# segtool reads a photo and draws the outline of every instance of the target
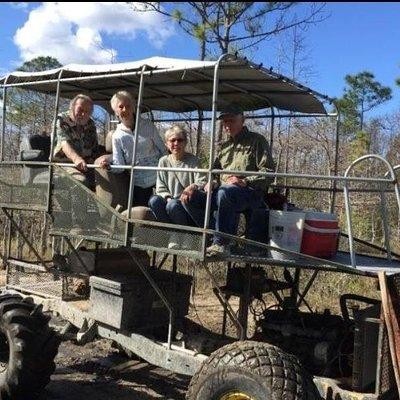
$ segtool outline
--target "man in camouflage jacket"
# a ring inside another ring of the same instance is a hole
[[[93,103],[91,98],[83,94],[79,94],[71,100],[69,111],[59,114],[56,121],[56,143],[54,151],[54,157],[59,161],[67,160],[72,162],[75,167],[65,169],[76,179],[89,188],[94,189],[94,170],[86,168],[88,163],[93,163],[98,154],[98,142],[95,123],[91,118],[93,107]]]
[[[255,216],[254,210],[265,207],[264,199],[268,186],[273,178],[262,176],[224,173],[215,177],[211,189],[207,183],[204,192],[196,191],[188,195],[190,200],[185,204],[192,217],[200,227],[204,225],[204,213],[206,192],[213,189],[211,210],[215,212],[215,230],[233,235],[237,232],[240,212],[250,211],[250,226],[249,235],[251,239],[257,239],[263,236],[267,237],[266,227],[254,218]],[[244,123],[244,117],[241,109],[237,105],[231,104],[220,113],[219,117],[222,121],[224,130],[230,137],[221,146],[214,164],[215,169],[238,171],[274,172],[274,164],[268,142],[262,135],[248,130]],[[229,253],[229,241],[218,235],[214,236],[213,243],[206,251],[210,255]]]

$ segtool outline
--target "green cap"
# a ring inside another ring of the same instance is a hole
[[[228,104],[222,107],[221,106],[220,112],[218,116],[218,119],[222,119],[225,115],[243,115],[243,111],[241,107],[239,105],[235,104]]]

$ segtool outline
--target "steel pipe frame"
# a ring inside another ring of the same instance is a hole
[[[307,283],[302,293],[298,292],[299,296],[298,301],[297,299],[296,307],[298,308],[304,300],[310,288],[316,277],[319,272],[318,270],[314,270],[312,275],[310,279]],[[308,308],[310,308],[308,304],[305,303]]]
[[[209,264],[202,262],[203,267],[211,279],[214,290],[214,293],[222,306],[229,316],[231,320],[237,328],[238,330],[240,340],[244,340],[245,336],[244,328],[227,300],[219,287],[217,282],[208,265]]]
[[[217,88],[216,83],[218,83],[218,75],[217,75],[221,61],[228,55],[224,55],[220,57],[220,58],[214,68],[214,76],[213,99],[213,108],[212,125],[213,131],[212,136],[215,137],[215,119],[217,96]],[[323,179],[330,179],[334,181],[333,196],[331,210],[334,206],[335,196],[335,186],[336,180],[343,179],[339,177],[329,177],[304,175],[300,176],[304,178]],[[68,78],[63,80],[63,82],[99,79],[103,76],[102,75],[98,76],[94,76],[77,78]],[[57,84],[56,109],[57,109],[59,97],[59,87],[61,79],[62,71],[61,69],[57,80]],[[118,74],[104,75],[104,77],[116,76],[119,77],[131,75],[131,76],[140,74],[138,71],[133,73],[123,73]],[[335,166],[335,170],[337,170],[338,142],[338,128],[337,128],[336,143]],[[3,91],[5,92],[7,87],[12,86],[24,86],[24,83],[20,84],[12,84],[8,85],[7,82],[8,76],[3,87]],[[208,209],[206,208],[206,220],[205,229],[208,225],[210,210],[210,204],[208,204]],[[2,147],[4,142],[5,119],[3,115],[2,138]],[[198,68],[186,68],[182,69],[183,72],[194,70],[196,72],[198,72]],[[212,173],[225,173],[221,171],[213,171],[209,169],[208,172],[210,178]],[[141,79],[141,83],[143,82],[143,78],[145,74],[144,67],[140,73]],[[164,71],[147,71],[146,74],[161,73]],[[316,92],[309,91],[315,95],[319,97],[328,98]],[[339,128],[340,120],[339,113],[337,113],[337,126]],[[210,154],[213,155],[213,148],[214,144],[212,140]],[[143,84],[142,87],[139,91],[139,97],[143,96],[142,95],[143,91]],[[134,167],[134,162],[133,160],[131,169],[140,169],[140,167]],[[300,177],[295,174],[287,174],[287,176],[292,177]],[[49,183],[49,192],[50,190],[51,174],[50,172]],[[395,188],[397,197],[399,201],[398,189]],[[5,113],[5,101],[3,104],[3,114]],[[131,195],[132,181],[130,185],[130,193]],[[203,252],[205,255],[205,244],[203,247]],[[273,121],[276,115],[271,115]],[[264,70],[268,73],[272,73],[272,71]],[[210,163],[212,162],[214,157],[210,158]],[[211,199],[207,198],[207,203],[209,203]],[[48,80],[48,82],[53,82],[56,80]],[[140,104],[138,104],[138,109],[140,112]],[[279,75],[279,79],[286,80],[281,77]],[[39,84],[47,81],[42,81],[37,83]],[[238,89],[235,85],[231,85],[236,89]],[[274,176],[282,176],[282,174],[278,174]],[[137,131],[137,125],[134,130]],[[208,69],[208,67],[204,67],[204,69]],[[338,110],[335,103],[334,104],[337,110]],[[128,236],[126,233],[126,241]],[[366,181],[366,178],[361,180]],[[291,80],[286,79],[287,82]],[[53,131],[53,138],[54,136],[54,129]],[[259,175],[257,174],[253,173],[253,175]],[[178,73],[180,70],[176,70]],[[26,86],[29,83],[25,83]],[[138,103],[140,103],[141,98],[140,99]],[[133,157],[135,159],[135,153]],[[129,213],[131,211],[129,207]],[[50,158],[52,155],[51,151]],[[229,87],[231,84],[229,82]],[[273,124],[272,127],[273,130]],[[52,143],[53,146],[53,140]],[[135,148],[135,142],[134,145]]]
[[[47,271],[48,269],[46,263],[36,250],[30,241],[26,236],[23,231],[16,222],[15,222],[13,217],[8,211],[5,207],[1,207],[3,212],[6,216],[10,223],[10,225],[12,224],[19,233],[25,242],[32,251],[39,261],[43,266]],[[11,244],[11,236],[10,234],[9,241],[9,247]],[[7,257],[11,256],[10,255],[10,248],[8,251]]]
[[[383,252],[387,251],[386,250],[385,248],[368,242],[363,240],[356,237],[353,237],[353,241],[370,247],[376,250]],[[395,252],[391,251],[391,255],[392,255],[400,259],[400,254]],[[346,233],[340,232],[340,235],[348,239],[349,237]]]
[[[338,137],[339,128],[340,120],[340,116],[338,112],[337,117],[337,126],[336,139],[335,156],[335,160],[334,175],[337,176],[338,144],[339,146]],[[2,138],[1,149],[1,161],[3,161],[4,131],[5,133],[5,102],[4,100],[3,108]],[[336,190],[336,183],[338,179],[333,179],[333,193],[332,197],[331,210],[333,210],[335,202]],[[212,123],[215,136],[215,118],[214,101],[213,104],[213,114]],[[272,115],[266,117],[272,119],[272,122],[276,118],[282,118],[285,116],[275,116],[273,113],[273,108],[271,108],[272,112]],[[273,140],[273,123],[272,124],[271,131],[271,135],[270,142],[272,148]],[[49,187],[49,193],[50,191],[51,177],[51,172],[50,172]],[[3,87],[3,92],[6,92],[6,86]],[[56,113],[57,115],[58,102],[56,108]],[[210,164],[213,160],[213,156],[210,160]],[[208,216],[207,220],[209,220],[209,209],[208,212]],[[137,125],[135,128],[135,134],[137,129]],[[208,171],[210,175],[213,171]],[[313,176],[313,178],[318,178],[318,176]],[[50,157],[53,155],[51,150]],[[4,94],[4,99],[7,97]],[[298,116],[290,116],[293,117],[300,117]],[[50,171],[52,166],[49,166]],[[57,95],[57,102],[58,100],[58,93]],[[54,139],[54,130],[53,132],[53,137]],[[212,141],[212,147],[214,144]],[[141,79],[143,76],[142,72]],[[307,117],[305,116],[299,116],[302,117]],[[130,207],[129,208],[129,214],[130,212]],[[135,167],[131,169],[136,169]],[[205,228],[209,225],[207,224]],[[396,190],[397,197],[398,195]],[[59,90],[59,86],[57,90]],[[52,143],[53,146],[53,139]],[[49,196],[50,197],[50,192]]]
[[[284,177],[302,179],[313,179],[349,182],[367,182],[394,184],[395,180],[391,179],[377,178],[367,178],[344,176],[314,175],[310,174],[283,173],[252,171],[226,170],[212,169],[210,173],[214,174],[225,175],[229,174],[234,175],[253,176],[274,177]],[[156,167],[149,166],[111,165],[110,169],[139,170],[143,170],[185,172],[191,172],[208,173],[210,169],[192,168]],[[51,165],[61,167],[70,167],[74,165],[71,163],[66,163],[26,161],[7,161],[0,163],[2,165],[19,165],[23,166],[27,165],[42,166],[47,166]],[[100,168],[100,166],[95,164],[88,164],[87,168]],[[333,190],[328,188],[315,188],[315,190]],[[303,189],[313,189],[309,187]],[[340,189],[341,192],[344,189]],[[351,191],[357,191],[355,189]]]
[[[47,204],[46,209],[49,214],[51,207],[51,192],[53,180],[53,168],[52,164],[55,138],[57,126],[57,119],[59,107],[60,97],[60,83],[63,71],[63,69],[60,70],[57,82],[57,87],[55,103],[54,121],[53,128],[51,134],[50,146],[49,163],[49,170],[47,200]]]
[[[174,310],[164,294],[147,270],[141,263],[141,261],[138,261],[130,248],[127,247],[125,248],[133,261],[139,268],[145,277],[146,278],[169,311],[169,320],[168,339],[167,341],[168,345],[168,349],[171,349],[172,339],[174,320]]]
[[[12,224],[10,220],[8,218],[7,221],[7,236],[3,238],[3,243],[6,250],[5,258],[6,262],[7,267],[8,266],[7,259],[11,257],[12,251]],[[14,212],[15,211],[11,209],[11,216],[13,217]],[[8,275],[8,271],[7,269],[7,273]]]
[[[319,118],[336,117],[337,114],[328,113],[326,114],[304,114],[273,114],[275,115],[270,114],[250,115],[245,116],[245,119],[278,119],[289,118],[287,119],[294,118]],[[170,119],[154,119],[153,123],[154,122],[195,122],[199,120],[198,118],[172,118]],[[202,120],[205,121],[211,121],[211,117],[207,117]]]
[[[349,174],[354,167],[358,164],[368,159],[376,159],[383,162],[387,167],[388,171],[384,174],[390,173],[392,179],[392,183],[394,183],[394,189],[396,196],[397,203],[399,212],[400,212],[400,194],[398,185],[395,173],[393,168],[389,162],[385,159],[378,155],[370,154],[358,158],[349,166],[345,172],[344,177],[348,177]],[[352,221],[350,199],[347,181],[345,181],[344,190],[343,189],[345,204],[347,225],[348,233],[351,262],[352,267],[356,269],[356,260],[355,256],[353,238]],[[388,257],[390,257],[389,253],[391,249],[385,249],[388,253]],[[387,221],[384,216],[384,223],[388,222]],[[387,229],[385,228],[385,234]]]
[[[296,185],[289,185],[289,184],[284,188],[293,189],[304,190],[315,191],[328,192],[326,191],[332,192],[333,190],[332,188],[324,187],[314,187],[316,186],[311,187]],[[362,193],[380,193],[383,191],[379,189],[356,189],[358,188],[351,189],[350,187],[349,192]],[[383,192],[391,194],[394,194],[394,191],[389,189],[384,189]],[[270,185],[270,187],[274,188],[278,188],[282,187],[283,188],[284,186],[278,184],[276,185]],[[344,188],[338,188],[337,187],[336,192],[342,192]],[[394,183],[392,182],[388,180],[388,183]]]
[[[336,110],[336,122],[335,143],[335,150],[334,169],[333,173],[335,177],[338,173],[338,168],[339,148],[340,144],[339,137],[340,130],[341,118],[340,110],[335,101],[332,102]],[[336,199],[336,193],[337,185],[335,181],[333,183],[332,191],[332,195],[330,203],[330,212],[333,213],[334,211]]]
[[[171,348],[172,337],[173,321],[174,317],[173,313],[173,309],[160,289],[148,273],[135,258],[128,248],[127,250],[129,254],[135,263],[136,263],[168,309],[170,314],[169,320],[168,343],[169,348]],[[130,184],[129,188],[128,209],[128,219],[126,224],[125,241],[125,245],[128,246],[129,240],[129,220],[131,215],[131,211],[133,199],[133,191],[134,177],[132,172],[131,175]],[[138,135],[138,126],[140,117],[135,118],[135,129],[132,156],[132,162],[130,168],[132,171],[136,160],[136,156]],[[140,110],[143,92],[144,80],[144,74],[146,66],[142,68],[141,74],[136,115],[140,116]],[[77,251],[67,238],[67,243],[75,253]],[[57,114],[59,94],[59,89],[56,98],[57,105],[56,108],[56,116]],[[53,136],[55,133],[55,129],[53,129]],[[52,151],[49,156],[52,157]]]
[[[134,136],[132,152],[131,169],[129,189],[128,196],[128,205],[127,203],[128,211],[128,221],[131,216],[131,210],[133,202],[134,175],[133,171],[135,164],[136,160],[136,156],[138,137],[138,131],[140,116],[141,105],[143,96],[144,84],[144,73],[146,68],[146,64],[142,68],[141,72],[137,104],[135,120]],[[127,220],[125,231],[125,246],[128,246],[129,242],[129,223]]]
[[[268,250],[273,250],[286,255],[292,256],[299,257],[304,260],[306,260],[311,263],[307,267],[310,269],[314,269],[316,263],[320,265],[323,260],[323,264],[326,268],[324,269],[335,272],[355,273],[361,275],[368,275],[368,273],[364,271],[358,270],[341,263],[327,259],[320,259],[320,258],[292,251],[286,249],[273,246],[261,243],[248,239],[237,237],[236,236],[220,232],[219,233],[220,235],[226,238],[234,240],[239,243],[250,245],[258,246],[260,248]],[[288,265],[287,262],[282,262],[281,266],[297,268],[304,268],[304,265]],[[215,231],[207,230],[208,233],[213,233]]]
[[[214,162],[214,156],[216,125],[216,116],[218,101],[219,72],[219,68],[222,60],[228,56],[223,53],[218,59],[216,64],[214,68],[213,91],[212,100],[212,109],[211,132],[210,142],[209,157],[209,167],[207,172],[208,178],[208,185],[210,189],[212,184],[213,178],[212,169]],[[205,216],[204,223],[204,229],[208,229],[210,217],[211,211],[211,196],[212,190],[208,190],[206,198]],[[207,240],[207,236],[204,232],[202,246],[202,255],[204,259],[206,255]]]
[[[144,75],[151,75],[165,72],[165,70],[145,71],[145,65],[141,71],[103,75],[90,76],[75,78],[68,78],[62,79],[62,82],[67,82],[100,79],[103,77],[117,77],[136,76],[140,74],[141,80],[142,81]],[[309,93],[312,93],[314,96],[333,101],[326,96],[325,96],[304,86],[298,84],[290,79],[275,73],[270,69],[262,68],[262,64],[258,65],[250,62],[246,59],[241,59],[241,60],[257,69],[261,70],[268,74],[275,76],[277,79],[294,84],[297,88],[302,89]],[[226,85],[235,89],[264,100],[269,100],[264,96],[248,92],[248,91],[227,81]],[[198,67],[187,68],[178,69],[174,72],[181,72],[185,73],[188,71],[208,78],[208,76],[201,73]],[[270,144],[272,150],[273,142],[273,135],[275,114],[271,103],[271,114],[270,118],[272,118]],[[61,70],[58,77],[57,82],[56,114],[58,106],[60,83],[63,70]],[[233,56],[229,54],[221,56],[214,68],[214,79],[215,77],[215,71],[219,69],[219,65],[224,58],[231,57]],[[12,84],[8,85],[6,80],[3,86],[3,91],[9,86],[24,86],[32,83]],[[52,82],[57,80],[52,79],[50,80],[38,81],[37,84]],[[141,97],[143,90],[140,93],[140,85],[139,87],[139,96]],[[211,68],[206,66],[202,69],[207,70]],[[212,121],[213,127],[215,130],[215,121]],[[240,58],[235,55],[235,60],[240,59]],[[213,91],[215,92],[215,78]],[[51,174],[50,172],[49,182],[51,182]],[[48,209],[50,206],[48,203]]]
[[[5,85],[3,87],[3,95],[2,116],[2,126],[1,131],[0,152],[0,161],[2,162],[4,159],[4,145],[5,137],[6,117],[6,111],[7,93],[7,89]],[[6,75],[8,76],[5,79],[5,83],[6,83],[10,75]]]
[[[385,193],[383,189],[383,187],[380,193],[380,205],[382,218],[383,222],[384,234],[385,245],[387,253],[387,259],[390,261],[392,258],[390,244],[390,228],[388,218],[387,203]],[[381,187],[383,186],[382,184]]]
[[[211,129],[210,147],[209,156],[208,186],[211,188],[213,171],[215,143],[216,119],[216,113],[218,105],[218,99],[219,77],[220,63],[226,58],[230,56],[229,54],[224,54],[219,57],[214,68],[213,85],[212,110]],[[211,211],[211,195],[212,191],[208,189],[206,200],[205,216],[204,225],[204,229],[208,229]],[[204,232],[202,247],[203,258],[206,257],[207,236]],[[223,82],[221,83],[227,86],[243,92],[249,94],[247,90],[238,87],[230,83],[227,84]],[[267,101],[270,105],[273,114],[273,107],[267,98],[258,94],[251,94],[253,97],[260,98]],[[201,72],[195,71],[190,71],[194,74],[204,76]]]

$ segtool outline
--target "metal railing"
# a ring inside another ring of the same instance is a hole
[[[204,261],[206,257],[207,236],[216,232],[209,230],[211,210],[211,191],[207,192],[205,211],[204,225],[198,228],[144,221],[136,221],[131,219],[131,211],[133,203],[134,171],[146,171],[197,172],[207,174],[207,182],[211,183],[214,175],[230,174],[231,175],[293,178],[302,180],[315,179],[332,182],[332,189],[331,213],[334,208],[338,182],[344,183],[344,193],[351,262],[351,267],[356,268],[356,258],[354,250],[350,200],[348,184],[352,182],[377,183],[386,189],[387,185],[393,185],[400,211],[400,198],[397,180],[394,170],[386,160],[379,156],[370,155],[362,157],[351,164],[343,176],[338,176],[338,153],[339,143],[338,134],[340,122],[340,112],[334,113],[304,115],[301,117],[321,117],[336,118],[335,164],[333,176],[306,174],[226,170],[213,169],[213,162],[215,157],[216,115],[219,105],[218,100],[219,76],[221,63],[231,55],[222,55],[213,67],[213,76],[203,76],[213,82],[210,143],[208,168],[203,169],[183,168],[162,168],[136,165],[137,156],[138,128],[139,118],[136,118],[132,151],[132,158],[131,165],[121,166],[110,166],[111,170],[117,169],[130,171],[130,180],[128,196],[128,217],[125,222],[125,230],[123,242],[128,248],[131,244],[130,239],[130,224],[139,223],[164,229],[178,229],[202,235],[201,254],[200,258]],[[55,166],[62,167],[71,167],[71,164],[53,162],[53,153],[56,129],[54,125],[51,137],[51,148],[49,162],[20,162],[4,161],[4,141],[6,121],[5,115],[6,111],[7,89],[11,87],[22,87],[32,86],[33,82],[14,84],[8,84],[6,80],[3,86],[3,119],[1,130],[0,153],[0,165],[39,166],[48,167],[47,196],[46,210],[51,212],[51,200],[54,189],[53,175]],[[136,115],[140,115],[143,101],[143,94],[146,84],[146,78],[159,74],[164,74],[163,70],[147,70],[144,66],[140,71],[69,78],[62,78],[62,69],[57,78],[44,81],[38,81],[37,84],[53,83],[57,84],[55,104],[55,118],[57,117],[60,98],[62,93],[61,83],[75,83],[119,77],[136,76],[139,81]],[[354,166],[363,161],[371,158],[376,158],[387,166],[391,178],[363,178],[349,176]],[[142,271],[170,312],[168,342],[170,347],[171,341],[173,318],[173,309],[162,292],[148,276],[146,271]],[[381,210],[383,214],[387,258],[391,260],[391,254],[389,237],[390,233],[385,211],[386,203],[381,191]],[[275,113],[273,105],[269,103],[271,110],[271,132],[274,132],[274,120],[280,118],[298,118],[297,114],[280,115]],[[257,244],[268,250],[273,247],[226,234],[225,236],[249,244]],[[324,262],[335,269],[350,271],[343,265],[329,260]],[[309,263],[319,263],[319,259],[311,256],[301,255]],[[199,73],[198,67],[181,69],[175,71]],[[315,96],[319,96],[325,100],[331,99],[305,88]],[[233,90],[243,91],[243,89],[229,83]],[[249,92],[249,96],[259,97],[262,95]],[[98,165],[90,164],[87,168],[98,168]],[[292,254],[292,252],[280,249],[284,253]],[[268,100],[268,96],[262,96],[264,101]],[[274,141],[271,133],[270,144]],[[181,102],[189,102],[186,98]],[[3,207],[7,208],[7,204],[2,204]],[[134,86],[134,81],[129,83]],[[273,72],[264,70],[270,74]]]

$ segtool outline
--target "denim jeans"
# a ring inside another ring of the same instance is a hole
[[[249,231],[249,238],[258,241],[267,236],[265,223],[260,223],[259,215],[255,210],[266,207],[262,197],[262,193],[251,188],[247,187],[241,187],[234,185],[222,185],[212,193],[211,204],[211,214],[216,219],[210,218],[210,228],[213,229],[213,224],[215,223],[215,230],[219,232],[227,233],[233,235],[237,232],[239,220],[239,214],[246,211],[250,211]],[[203,191],[196,191],[187,205],[183,205],[198,226],[203,227],[204,225],[206,198],[207,194]],[[219,244],[224,244],[230,241],[216,234],[212,242]]]
[[[180,225],[189,226],[193,225],[193,221],[188,214],[179,199],[172,199],[168,202],[162,197],[157,195],[153,195],[149,200],[148,204],[156,218],[159,222],[168,223],[172,223]]]

